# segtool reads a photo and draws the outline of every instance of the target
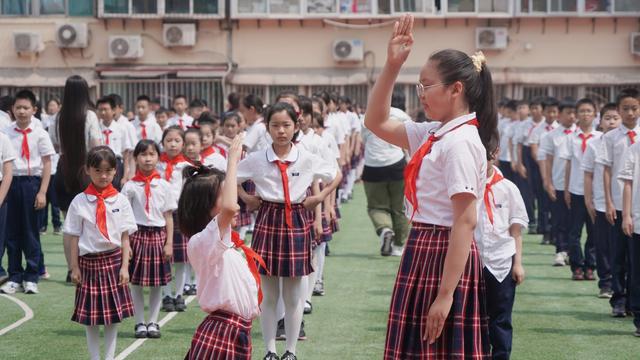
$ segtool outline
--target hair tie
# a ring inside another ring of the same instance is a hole
[[[483,52],[479,51],[470,56],[470,57],[473,63],[476,72],[480,73],[482,70],[482,66],[486,64],[486,58]]]

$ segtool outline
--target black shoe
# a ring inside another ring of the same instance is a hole
[[[146,325],[142,323],[139,323],[135,325],[134,330],[135,334],[135,338],[146,338],[148,333],[147,334],[147,329]]]
[[[169,296],[165,296],[163,299],[162,303],[162,307],[163,311],[168,312],[172,312],[176,311],[175,308],[174,299]]]
[[[386,229],[385,228],[384,234],[382,239],[382,243],[380,251],[381,256],[390,256],[392,251],[391,245],[393,240],[393,238],[395,235],[392,230]]]
[[[305,323],[303,319],[302,321],[299,332],[298,340],[301,341],[307,340],[307,337],[304,328]]]
[[[297,357],[292,353],[288,351],[286,351],[281,358],[281,360],[297,360]]]
[[[276,335],[276,340],[281,341],[287,340],[286,339],[286,335],[284,323],[284,319],[281,319],[278,321]]]
[[[263,359],[264,360],[280,360],[280,358],[275,353],[271,352],[267,352],[267,353]]]
[[[61,227],[54,227],[53,235],[57,235],[56,236],[63,234],[62,233]]]
[[[626,311],[624,306],[623,305],[621,306],[614,306],[612,310],[611,316],[615,318],[624,318],[626,315]]]
[[[8,275],[6,274],[2,274],[4,275],[0,275],[0,285],[2,285],[8,281],[9,279]]]
[[[191,285],[189,284],[185,284],[185,286],[183,288],[183,295],[189,295],[189,293],[191,290]]]
[[[150,338],[159,338],[161,337],[160,326],[156,323],[151,323],[147,324],[147,337]]]
[[[633,335],[636,337],[640,337],[640,328],[636,328],[636,329]]]
[[[182,312],[186,310],[186,306],[184,300],[181,295],[177,295],[175,299],[174,300],[175,311],[180,312]]]
[[[67,274],[65,282],[68,283],[72,283],[71,277],[71,273],[70,269],[67,273]]]
[[[325,256],[330,256],[331,253],[329,247],[329,243],[327,243],[325,247]]]
[[[311,302],[309,301],[305,301],[304,309],[303,313],[306,314],[311,314],[313,310],[313,307]]]
[[[549,233],[544,233],[543,236],[541,243],[541,245],[549,245],[551,242],[551,237]]]
[[[188,291],[184,293],[186,295],[193,296],[197,294],[197,288],[195,284],[191,284]]]

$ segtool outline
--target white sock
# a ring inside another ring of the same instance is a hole
[[[276,353],[276,344],[275,340],[277,327],[277,323],[279,319],[276,311],[278,298],[280,293],[279,278],[274,276],[268,276],[260,275],[263,294],[263,300],[261,308],[262,311],[260,317],[263,337],[266,349],[268,351]]]
[[[115,356],[117,333],[118,324],[113,324],[109,325],[104,325],[105,351],[105,360],[113,360]]]
[[[185,284],[196,285],[195,277],[192,266],[191,267],[190,263],[186,263],[185,266]]]
[[[135,285],[131,285],[130,287],[133,301],[134,305],[134,317],[137,324],[141,323],[145,324],[144,311],[144,302],[143,287]]]
[[[184,263],[176,263],[175,265],[174,263],[175,271],[175,276],[174,280],[175,284],[175,293],[176,297],[179,295],[183,295],[184,288],[186,275],[185,274],[186,268],[186,264]]]
[[[286,344],[286,350],[294,354],[295,354],[300,329],[303,315],[303,308],[301,299],[304,297],[303,292],[304,289],[302,277],[285,277],[283,280],[283,298],[285,305],[285,331],[287,335]]]
[[[171,287],[171,283],[168,284],[162,287],[162,293],[163,297],[168,297],[166,296],[173,298],[173,295]]]
[[[279,291],[277,305],[276,309],[276,313],[278,317],[278,320],[283,319],[285,316],[285,308],[282,295],[282,289],[283,285],[282,278],[279,278]]]
[[[325,261],[325,254],[327,243],[323,242],[315,249],[318,250],[317,259],[316,278],[316,280],[321,280],[322,282],[323,277],[323,273]]]
[[[161,305],[162,296],[161,292],[162,292],[160,287],[150,287],[149,304],[149,312],[150,310],[149,321],[151,323],[157,323],[160,309]]]
[[[100,351],[99,332],[99,328],[98,324],[93,326],[85,326],[88,350],[91,360],[100,360]]]

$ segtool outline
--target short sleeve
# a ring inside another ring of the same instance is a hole
[[[596,162],[602,164],[606,166],[612,166],[613,164],[613,136],[606,136],[610,133],[602,137],[601,147],[596,158]],[[613,135],[613,133],[610,134]]]
[[[329,163],[318,156],[312,154],[311,159],[309,163],[311,168],[314,174],[314,180],[320,180],[326,183],[333,181],[337,174],[337,167]]]
[[[87,144],[89,144],[93,141],[97,141],[98,143],[102,143],[102,138],[100,130],[99,122],[96,114],[92,111],[87,111],[86,120],[86,124],[85,135],[87,139]]]
[[[553,139],[553,133],[549,133],[540,140],[540,147],[538,153],[542,153],[546,155],[555,153],[554,152]]]
[[[64,223],[63,228],[63,233],[74,236],[81,236],[83,228],[82,218],[79,214],[79,205],[82,200],[83,195],[77,195],[71,203],[67,212]]]
[[[119,223],[120,227],[120,233],[126,232],[130,235],[134,233],[138,230],[137,226],[131,205],[127,199],[123,197],[122,200],[122,204],[120,208],[121,216]]]
[[[137,134],[136,131],[135,127],[131,123],[127,121],[124,126],[126,130],[129,141],[131,145],[131,149],[134,149],[138,142]]]
[[[125,198],[130,202],[128,203],[132,204],[134,196],[134,191],[133,193],[132,185],[131,181],[127,182],[126,182],[121,190],[121,194],[125,196]]]
[[[3,163],[10,161],[16,160],[16,154],[14,149],[11,145],[11,143],[8,137],[4,133],[0,133],[0,162]]]
[[[261,133],[260,129],[263,125],[259,123],[252,125],[256,128],[252,128],[251,131],[248,131],[243,141],[243,143],[248,149],[253,150],[257,146]]]
[[[480,151],[469,141],[459,141],[452,144],[449,148],[445,150],[444,159],[447,169],[444,173],[444,178],[447,188],[448,197],[450,198],[459,193],[469,193],[476,197],[480,190],[478,188],[483,181],[480,177],[481,170],[482,156],[486,156],[486,154],[480,154],[485,150]]]
[[[237,169],[237,184],[241,184],[246,181],[252,179],[254,176],[254,171],[255,169],[253,165],[255,161],[254,161],[256,153],[252,153],[244,159],[239,162]]]
[[[190,262],[197,271],[206,266],[214,265],[222,259],[224,252],[232,247],[231,236],[231,225],[221,234],[218,225],[218,218],[216,215],[202,231],[192,236],[189,241],[187,247],[187,252]]]
[[[520,192],[516,186],[512,183],[509,183],[509,199],[510,203],[509,220],[509,225],[519,224],[523,227],[528,227],[529,220],[524,201]]]
[[[623,157],[622,165],[616,177],[620,180],[627,180],[631,181],[634,180],[634,175],[636,164],[638,161],[638,152],[640,149],[638,143],[627,149]]]
[[[571,135],[565,141],[560,144],[559,143],[558,156],[559,158],[565,160],[572,160],[572,154],[573,140],[573,135]]]
[[[38,143],[38,150],[41,157],[54,155],[56,153],[49,135],[43,128],[38,130],[39,134]]]
[[[174,195],[170,188],[170,187],[169,183],[164,180],[161,180],[161,183],[162,191],[165,195],[164,207],[160,210],[164,213],[168,211],[173,211],[177,209],[178,205],[178,200]]]
[[[432,131],[435,131],[435,129],[439,123],[434,124],[432,123],[417,123],[412,121],[408,121],[404,123],[405,129],[409,143],[409,151],[410,155],[413,155],[427,139],[427,135]]]
[[[595,159],[596,155],[595,151],[595,147],[591,145],[588,145],[586,150],[582,158],[581,169],[583,170],[581,171],[593,173],[594,172],[595,164]]]

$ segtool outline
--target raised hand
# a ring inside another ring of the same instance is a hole
[[[413,15],[405,14],[395,23],[393,33],[388,45],[387,56],[387,62],[392,65],[401,66],[406,60],[411,50],[414,40],[412,32],[414,20]]]
[[[242,153],[243,148],[242,147],[244,138],[244,134],[239,134],[233,139],[229,148],[228,155],[228,160],[229,162],[233,162],[235,164],[241,159]]]

